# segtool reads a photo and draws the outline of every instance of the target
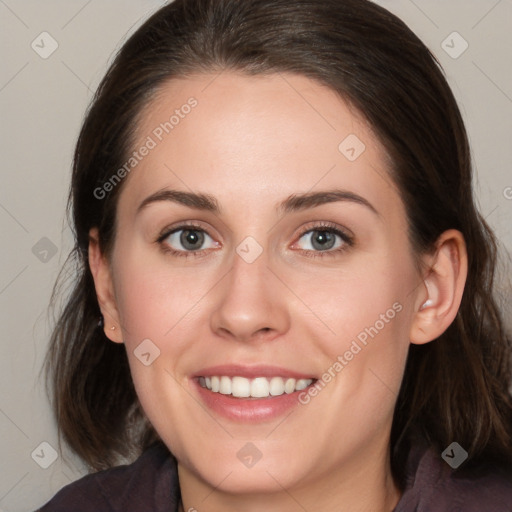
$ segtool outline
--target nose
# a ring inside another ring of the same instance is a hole
[[[288,330],[290,326],[290,316],[286,301],[286,296],[275,276],[268,266],[268,260],[265,252],[254,262],[248,263],[235,253],[232,269],[221,282],[217,290],[218,295],[211,316],[211,328],[219,336],[245,342],[252,341],[271,341]]]

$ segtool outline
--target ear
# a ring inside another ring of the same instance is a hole
[[[92,228],[89,233],[89,237],[88,256],[90,269],[94,280],[96,293],[100,309],[104,319],[104,331],[106,336],[112,341],[118,343],[123,343],[119,317],[115,299],[111,270],[106,257],[101,253],[97,228]]]
[[[456,317],[462,298],[467,275],[467,254],[466,245],[462,233],[453,229],[444,232],[437,241],[434,255],[428,257],[427,264],[431,269],[424,279],[424,284],[417,296],[416,310],[410,332],[410,342],[416,344],[424,344],[437,338],[446,330]]]

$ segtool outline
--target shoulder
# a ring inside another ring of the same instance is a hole
[[[406,486],[403,495],[394,512],[425,512],[434,510],[438,512],[480,512],[486,510],[497,512],[512,512],[512,468],[494,468],[490,465],[480,467],[471,472],[455,471],[448,465],[434,449],[423,446],[413,447],[408,463]]]
[[[161,442],[149,448],[133,464],[120,466],[86,476],[62,489],[53,499],[41,508],[38,512],[118,512],[127,512],[145,510],[151,510],[156,512],[177,510],[178,492],[178,481],[175,461],[167,449]]]

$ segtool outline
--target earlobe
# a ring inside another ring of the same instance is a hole
[[[101,252],[97,228],[92,228],[89,233],[88,257],[90,270],[93,277],[98,302],[103,319],[101,325],[107,337],[112,341],[118,343],[123,343],[120,325],[119,316],[116,305],[113,284],[110,267],[106,258]]]
[[[415,344],[423,344],[436,339],[446,330],[456,317],[462,299],[467,273],[467,254],[465,242],[462,234],[456,230],[448,230],[439,237],[434,255],[430,257],[429,265],[430,271],[424,279],[424,286],[418,294],[422,305],[416,311],[411,328],[410,341]]]

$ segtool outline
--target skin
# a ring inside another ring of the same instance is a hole
[[[211,511],[390,511],[401,496],[389,470],[389,438],[393,412],[410,343],[426,343],[438,337],[454,319],[461,300],[467,268],[464,240],[458,231],[443,232],[432,254],[416,256],[407,237],[407,219],[400,195],[389,176],[389,157],[362,117],[329,89],[305,77],[290,75],[249,76],[226,71],[169,81],[143,113],[136,135],[140,143],[192,95],[199,103],[134,169],[124,183],[119,201],[115,245],[108,258],[99,251],[96,229],[91,230],[90,263],[108,338],[126,346],[136,390],[148,418],[177,459],[184,510]],[[397,302],[403,308],[309,403],[295,407],[292,413],[267,422],[241,423],[219,416],[201,403],[190,377],[201,368],[223,364],[270,364],[321,377],[364,329],[371,326]],[[376,210],[352,201],[338,201],[289,212],[278,211],[277,206],[291,195],[340,189],[362,196]],[[209,236],[203,250],[185,257],[164,252],[165,247],[186,251],[176,238],[155,242],[165,227],[177,227],[183,221],[198,224]],[[137,214],[137,208],[146,197],[165,188],[214,196],[221,210],[215,214],[168,201],[151,202]],[[336,239],[341,250],[318,251],[311,245],[312,229],[327,222],[354,236],[353,246]],[[355,134],[367,147],[355,161],[349,161],[337,147],[350,134]],[[147,337],[160,349],[160,355],[149,367],[142,364],[133,351]],[[263,248],[260,256],[250,264],[237,254],[236,247],[249,235]],[[254,443],[263,456],[251,469],[242,464],[235,454],[248,442]]]

